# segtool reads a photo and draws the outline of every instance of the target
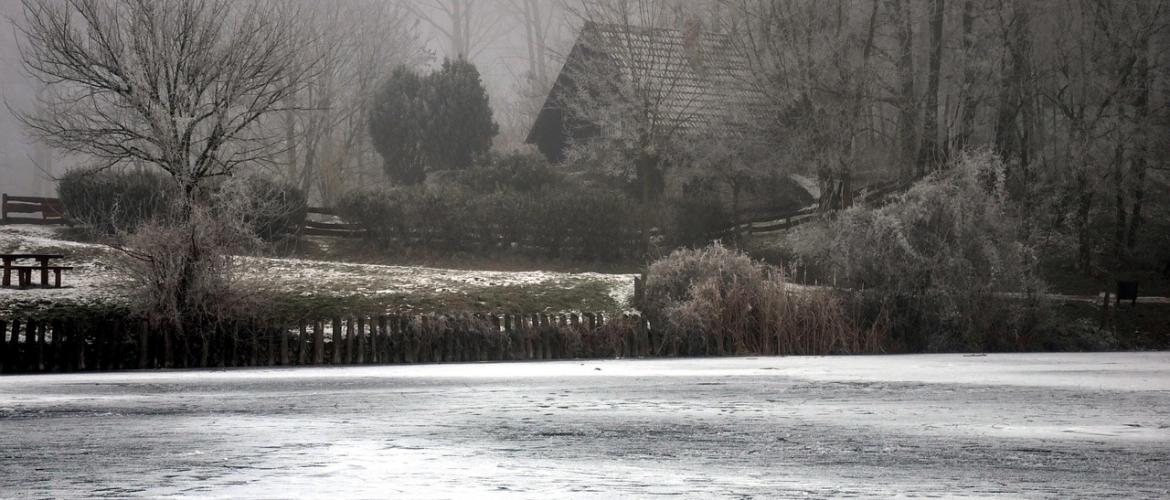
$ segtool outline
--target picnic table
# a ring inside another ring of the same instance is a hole
[[[44,254],[29,253],[25,254],[0,254],[0,260],[3,264],[3,274],[2,287],[11,287],[11,273],[16,270],[18,286],[22,287],[31,286],[32,276],[33,271],[40,270],[40,286],[45,287],[49,286],[48,274],[51,270],[54,274],[53,286],[59,288],[61,284],[61,277],[62,271],[72,269],[72,267],[50,265],[50,260],[63,258],[63,255],[55,254]],[[36,260],[38,265],[21,265],[13,263],[22,260]]]

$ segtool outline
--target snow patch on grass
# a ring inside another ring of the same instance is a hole
[[[559,298],[558,306],[573,301],[575,296],[591,296],[592,290],[600,288],[603,295],[590,299],[586,305],[568,308],[576,310],[592,307],[608,298],[619,309],[629,308],[633,290],[633,274],[626,274],[486,271],[366,264],[313,260],[252,257],[238,257],[243,272],[241,282],[260,291],[303,297],[357,297],[373,300],[394,297],[396,304],[409,304],[426,297],[433,305],[453,302],[435,298],[456,297],[460,304],[482,304],[486,309],[498,304],[535,303],[552,294]],[[60,264],[75,267],[62,276],[63,288],[0,288],[0,303],[8,306],[33,303],[124,303],[129,283],[111,263],[117,251],[104,246],[61,239],[60,228],[42,226],[9,225],[0,227],[0,253],[51,252],[65,254]]]

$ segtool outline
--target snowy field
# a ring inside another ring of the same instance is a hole
[[[639,498],[665,496],[691,498],[896,497],[1167,498],[1170,487],[1170,353],[939,355],[586,361],[369,367],[13,376],[0,378],[0,497],[385,498]]]
[[[428,312],[427,305],[445,313],[470,308],[482,311],[496,309],[509,311],[540,312],[546,307],[598,311],[626,309],[633,292],[633,274],[490,271],[364,264],[313,260],[243,257],[241,261],[244,272],[240,279],[242,285],[258,291],[302,297],[357,297],[364,301],[384,304],[388,312]],[[66,256],[59,264],[75,267],[63,275],[63,288],[0,289],[0,309],[55,304],[124,303],[129,285],[111,264],[119,256],[117,251],[105,246],[64,240],[59,235],[60,228],[29,225],[0,225],[0,253],[58,253]]]

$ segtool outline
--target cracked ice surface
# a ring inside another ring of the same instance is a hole
[[[1082,497],[1165,498],[1170,492],[1170,457],[1170,353],[935,355],[582,361],[208,371],[169,371],[0,377],[0,497],[21,497],[402,498],[595,498],[668,496],[746,498],[853,496]]]

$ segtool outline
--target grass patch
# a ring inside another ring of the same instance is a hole
[[[614,313],[623,309],[610,294],[610,287],[604,282],[568,278],[535,285],[472,286],[459,289],[451,289],[369,294],[299,294],[277,291],[265,292],[264,301],[269,302],[274,317],[284,319],[320,318],[351,315],[405,314],[506,313],[557,313],[579,311]]]

